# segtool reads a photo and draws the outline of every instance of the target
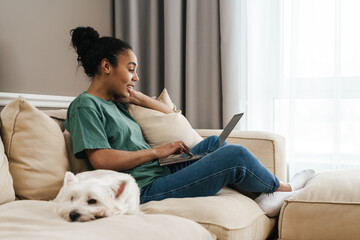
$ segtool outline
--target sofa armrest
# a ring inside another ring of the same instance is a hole
[[[247,131],[233,130],[227,139],[228,143],[240,145],[245,147],[253,153],[268,169],[282,181],[286,181],[286,164],[285,153],[286,149],[284,137],[273,133],[268,132],[254,131]],[[218,129],[195,129],[203,138],[213,135],[219,135],[222,130]]]

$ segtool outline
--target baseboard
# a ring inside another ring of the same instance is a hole
[[[0,107],[3,107],[13,100],[19,97],[19,96],[23,96],[27,101],[36,107],[49,108],[67,108],[71,102],[72,102],[75,97],[64,96],[50,95],[33,94],[19,93],[14,93],[0,92]]]

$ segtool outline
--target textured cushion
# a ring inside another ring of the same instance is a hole
[[[73,148],[71,138],[70,132],[69,131],[65,129],[65,130],[63,133],[65,139],[68,156],[70,166],[70,170],[75,174],[86,171],[93,170],[93,168],[90,163],[87,159],[80,159],[76,158],[73,152]]]
[[[57,194],[63,183],[64,176],[69,167],[64,137],[58,124],[45,114],[30,104],[21,97],[17,98],[6,106],[1,113],[2,125],[2,136],[4,141],[5,151],[9,159],[9,169],[14,181],[14,187],[16,195],[21,199],[37,199],[46,200],[53,199]]]
[[[129,104],[128,109],[131,116],[137,121],[141,128],[146,141],[152,148],[171,142],[181,140],[191,148],[201,141],[202,137],[193,129],[187,119],[182,115],[180,110],[176,110],[176,106],[172,102],[165,88],[157,99],[162,102],[174,110],[174,113],[165,114],[161,112],[131,104]]]
[[[360,224],[360,170],[339,170],[335,171],[329,171],[320,173],[308,182],[304,189],[286,201],[281,211],[279,221],[279,229],[280,239],[315,239],[319,240],[324,239],[329,240],[334,239],[359,239],[360,233],[359,222]]]
[[[78,159],[74,156],[73,149],[70,132],[66,129],[65,128],[65,124],[64,124],[66,119],[67,109],[60,109],[58,110],[42,110],[42,113],[43,112],[52,118],[60,127],[63,132],[64,137],[70,166],[70,171],[71,171],[75,174],[86,171],[93,170],[93,169],[88,160],[84,159]]]
[[[225,188],[219,192],[217,196],[176,199],[172,198],[159,201],[152,201],[142,205],[141,208],[146,213],[170,214],[190,219],[199,223],[217,236],[218,240],[239,239],[265,239],[271,232],[275,224],[275,219],[268,218],[254,201],[247,197],[229,188]]]
[[[65,129],[65,122],[67,111],[67,109],[57,109],[53,110],[42,110],[45,114],[49,116],[58,124],[61,129],[61,131],[64,131]]]
[[[3,143],[0,137],[0,187],[1,191],[0,198],[0,204],[1,204],[15,200],[15,195],[13,187],[13,181],[12,177],[9,172],[8,160],[6,155],[5,155]]]
[[[166,215],[117,215],[112,217],[100,219],[88,222],[67,222],[54,213],[55,203],[47,201],[23,200],[9,203],[0,206],[0,239],[8,239],[45,240],[61,240],[76,239],[97,240],[101,239],[114,240],[128,239],[135,240],[151,239],[158,240],[179,240],[185,239],[208,240],[215,240],[214,236],[200,225],[192,221],[174,216]]]

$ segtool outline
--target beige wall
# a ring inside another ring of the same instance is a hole
[[[87,88],[90,82],[81,67],[77,68],[76,54],[70,46],[70,38],[69,31],[73,28],[79,26],[92,26],[102,35],[112,35],[112,0],[0,0],[0,92],[23,93],[69,96],[76,96]]]

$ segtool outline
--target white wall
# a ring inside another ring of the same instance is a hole
[[[0,92],[21,93],[69,96],[76,96],[87,88],[90,82],[84,73],[82,68],[77,68],[76,53],[70,45],[70,30],[78,26],[92,26],[102,35],[112,36],[112,0],[0,0]]]

